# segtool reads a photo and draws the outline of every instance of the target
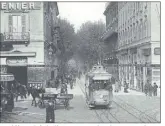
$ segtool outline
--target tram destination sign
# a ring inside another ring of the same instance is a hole
[[[0,5],[0,10],[39,10],[40,8],[40,2],[1,2]]]

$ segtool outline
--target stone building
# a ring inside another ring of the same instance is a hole
[[[0,54],[1,66],[6,68],[6,71],[14,74],[16,80],[22,84],[26,84],[32,82],[42,82],[48,78],[46,72],[49,73],[45,66],[49,60],[46,58],[48,53],[46,50],[48,50],[48,44],[49,46],[51,41],[56,47],[57,36],[52,39],[52,31],[51,27],[55,29],[57,18],[58,13],[59,15],[58,9],[57,2],[23,2],[17,1],[19,2],[0,2],[0,29],[1,37],[0,42],[2,46],[1,47]]]
[[[117,63],[118,65],[118,60],[115,61],[117,62],[111,62],[118,58],[116,56],[116,55],[118,36],[118,31],[117,33],[118,29],[118,2],[108,2],[106,5],[106,10],[105,8],[104,14],[106,18],[106,30],[103,35],[102,38],[104,41],[105,46],[106,44],[105,49],[106,53],[107,51],[106,55],[105,62],[106,67],[109,73],[112,73],[115,78],[118,79],[118,68],[117,66],[113,66],[112,64],[116,64]]]
[[[151,83],[157,82],[158,86],[160,83],[160,2],[118,2],[118,12],[116,16],[118,17],[117,36],[118,39],[117,42],[116,54],[119,62],[119,77],[122,82],[125,80],[130,83],[130,88],[141,90],[148,79],[151,80]]]

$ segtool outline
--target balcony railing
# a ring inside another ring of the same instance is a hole
[[[28,44],[30,41],[30,36],[29,32],[16,32],[8,33],[10,32],[6,32],[3,34],[4,38],[3,36],[4,41],[2,42],[7,42],[15,44]]]

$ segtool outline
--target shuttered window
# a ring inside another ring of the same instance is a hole
[[[9,27],[9,33],[13,32],[12,31],[13,20],[12,19],[12,15],[9,15],[8,25]]]
[[[26,16],[24,15],[22,15],[22,32],[26,32]]]

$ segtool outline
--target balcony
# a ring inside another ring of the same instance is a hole
[[[107,27],[105,32],[103,33],[102,38],[104,41],[106,40],[114,34],[117,34],[117,28],[118,30],[117,21],[114,25],[114,22],[113,24],[109,24]]]
[[[29,32],[15,32],[9,33],[5,32],[3,35],[2,39],[3,38],[4,39],[0,42],[6,43],[15,44],[23,44],[28,45],[30,41],[30,36]]]

